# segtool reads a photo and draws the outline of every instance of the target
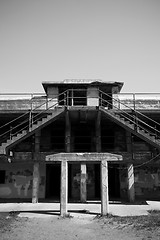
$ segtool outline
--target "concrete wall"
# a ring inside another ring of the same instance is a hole
[[[0,170],[5,170],[6,174],[5,178],[5,182],[4,184],[0,184],[0,198],[31,198],[32,196],[32,181],[33,165],[24,163],[22,164],[19,163],[15,164],[11,164],[7,163],[9,164],[1,164],[0,166]],[[45,195],[45,165],[40,165],[40,176],[39,193],[39,197],[44,199]]]
[[[113,94],[113,99],[114,97],[113,104],[113,105],[116,110],[117,108],[124,109],[134,108],[138,110],[139,109],[144,109],[151,110],[160,109],[160,94],[139,94],[141,93],[133,94],[127,94],[124,93],[120,94]]]
[[[99,92],[97,87],[88,87],[87,92],[87,106],[99,106]]]
[[[137,198],[144,199],[160,199],[160,168],[154,167],[153,166],[147,167],[148,166],[141,168],[136,168],[134,172],[135,180],[135,193],[137,197]]]
[[[47,104],[46,101],[47,101],[46,97],[40,97],[42,98],[37,98],[30,100],[32,99],[22,99],[0,100],[0,110],[6,110],[4,111],[9,110],[9,111],[12,110],[27,110],[34,109],[38,107],[40,107],[37,109],[42,110],[47,108]],[[43,106],[40,106],[41,105]]]
[[[59,94],[58,87],[48,87],[47,90],[47,97],[49,101],[48,103],[48,107],[50,107],[50,108],[56,104],[58,103],[58,96]]]

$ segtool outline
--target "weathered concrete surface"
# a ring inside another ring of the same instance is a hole
[[[0,203],[0,212],[5,212],[16,211],[21,212],[22,216],[24,216],[24,214],[28,214],[28,216],[33,217],[43,217],[44,215],[51,216],[53,215],[48,213],[54,213],[58,215],[60,214],[60,204],[58,203],[39,203],[35,204],[29,203]],[[113,203],[109,205],[109,213],[114,215],[123,216],[132,216],[147,215],[149,210],[160,210],[160,202],[148,201],[147,204],[143,205],[133,204],[134,205],[126,204],[121,204]],[[95,216],[96,215],[101,213],[101,206],[100,202],[95,204],[68,204],[68,210],[71,216],[75,213],[84,214],[90,214]]]

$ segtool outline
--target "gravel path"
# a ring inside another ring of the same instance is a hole
[[[43,217],[42,216],[38,217],[24,218],[18,217],[16,221],[13,222],[10,230],[2,233],[0,239],[3,240],[36,240],[34,239],[43,240],[117,240],[121,239],[126,240],[130,240],[143,239],[137,236],[136,237],[136,233],[129,230],[119,229],[115,226],[111,224],[106,224],[99,219],[95,219],[95,217],[90,215],[84,214],[72,214],[72,217],[64,219],[58,216],[54,215],[54,216],[50,215]]]

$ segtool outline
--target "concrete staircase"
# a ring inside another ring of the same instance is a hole
[[[146,124],[147,127],[144,127],[142,123],[143,123],[143,121],[137,118],[135,122],[133,120],[131,117],[133,117],[133,115],[130,115],[130,117],[129,118],[129,114],[128,115],[122,114],[123,113],[119,110],[120,111],[116,111],[112,109],[107,109],[104,107],[99,107],[100,110],[105,114],[107,118],[124,128],[129,131],[133,134],[145,141],[151,145],[158,149],[160,149],[160,132],[155,129],[152,127]]]
[[[56,120],[60,115],[64,113],[65,109],[65,107],[59,107],[61,108],[55,107],[52,111],[48,112],[48,113],[47,117],[42,117],[38,120],[35,120],[31,126],[30,126],[29,130],[27,129],[26,131],[25,129],[20,131],[10,139],[8,139],[0,145],[0,154],[7,154],[7,148],[10,148],[17,144],[19,142],[25,139],[36,132],[38,130],[39,130],[44,127],[51,123],[51,122]]]

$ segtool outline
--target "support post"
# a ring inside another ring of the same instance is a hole
[[[66,119],[65,134],[65,148],[67,153],[69,153],[71,150],[71,128],[70,124],[69,111],[67,111],[66,114]]]
[[[128,131],[126,131],[126,140],[127,148],[127,152],[132,153],[133,149],[132,148],[132,134]]]
[[[68,215],[67,209],[68,195],[68,162],[63,160],[61,163],[61,188],[60,205],[60,213],[61,217],[67,217]]]
[[[99,109],[97,113],[96,126],[96,152],[101,152],[101,113]]]
[[[34,160],[33,171],[33,178],[32,195],[32,203],[38,203],[38,199],[39,187],[39,180],[40,176],[39,169],[39,160],[40,144],[40,131],[39,131],[35,133],[35,150],[34,157],[33,162]]]
[[[109,202],[108,185],[108,162],[106,160],[102,160],[101,163],[101,215],[104,216],[108,214],[109,212]]]
[[[80,196],[81,202],[86,202],[87,200],[87,181],[86,183],[87,178],[86,165],[86,163],[81,163],[81,175],[80,190]]]
[[[128,164],[127,175],[128,179],[127,177],[128,181],[128,196],[129,202],[134,202],[135,200],[135,195],[134,180],[134,169],[133,164]]]
[[[33,168],[33,180],[32,195],[32,203],[38,203],[38,199],[39,183],[39,163],[37,162],[35,162]]]

